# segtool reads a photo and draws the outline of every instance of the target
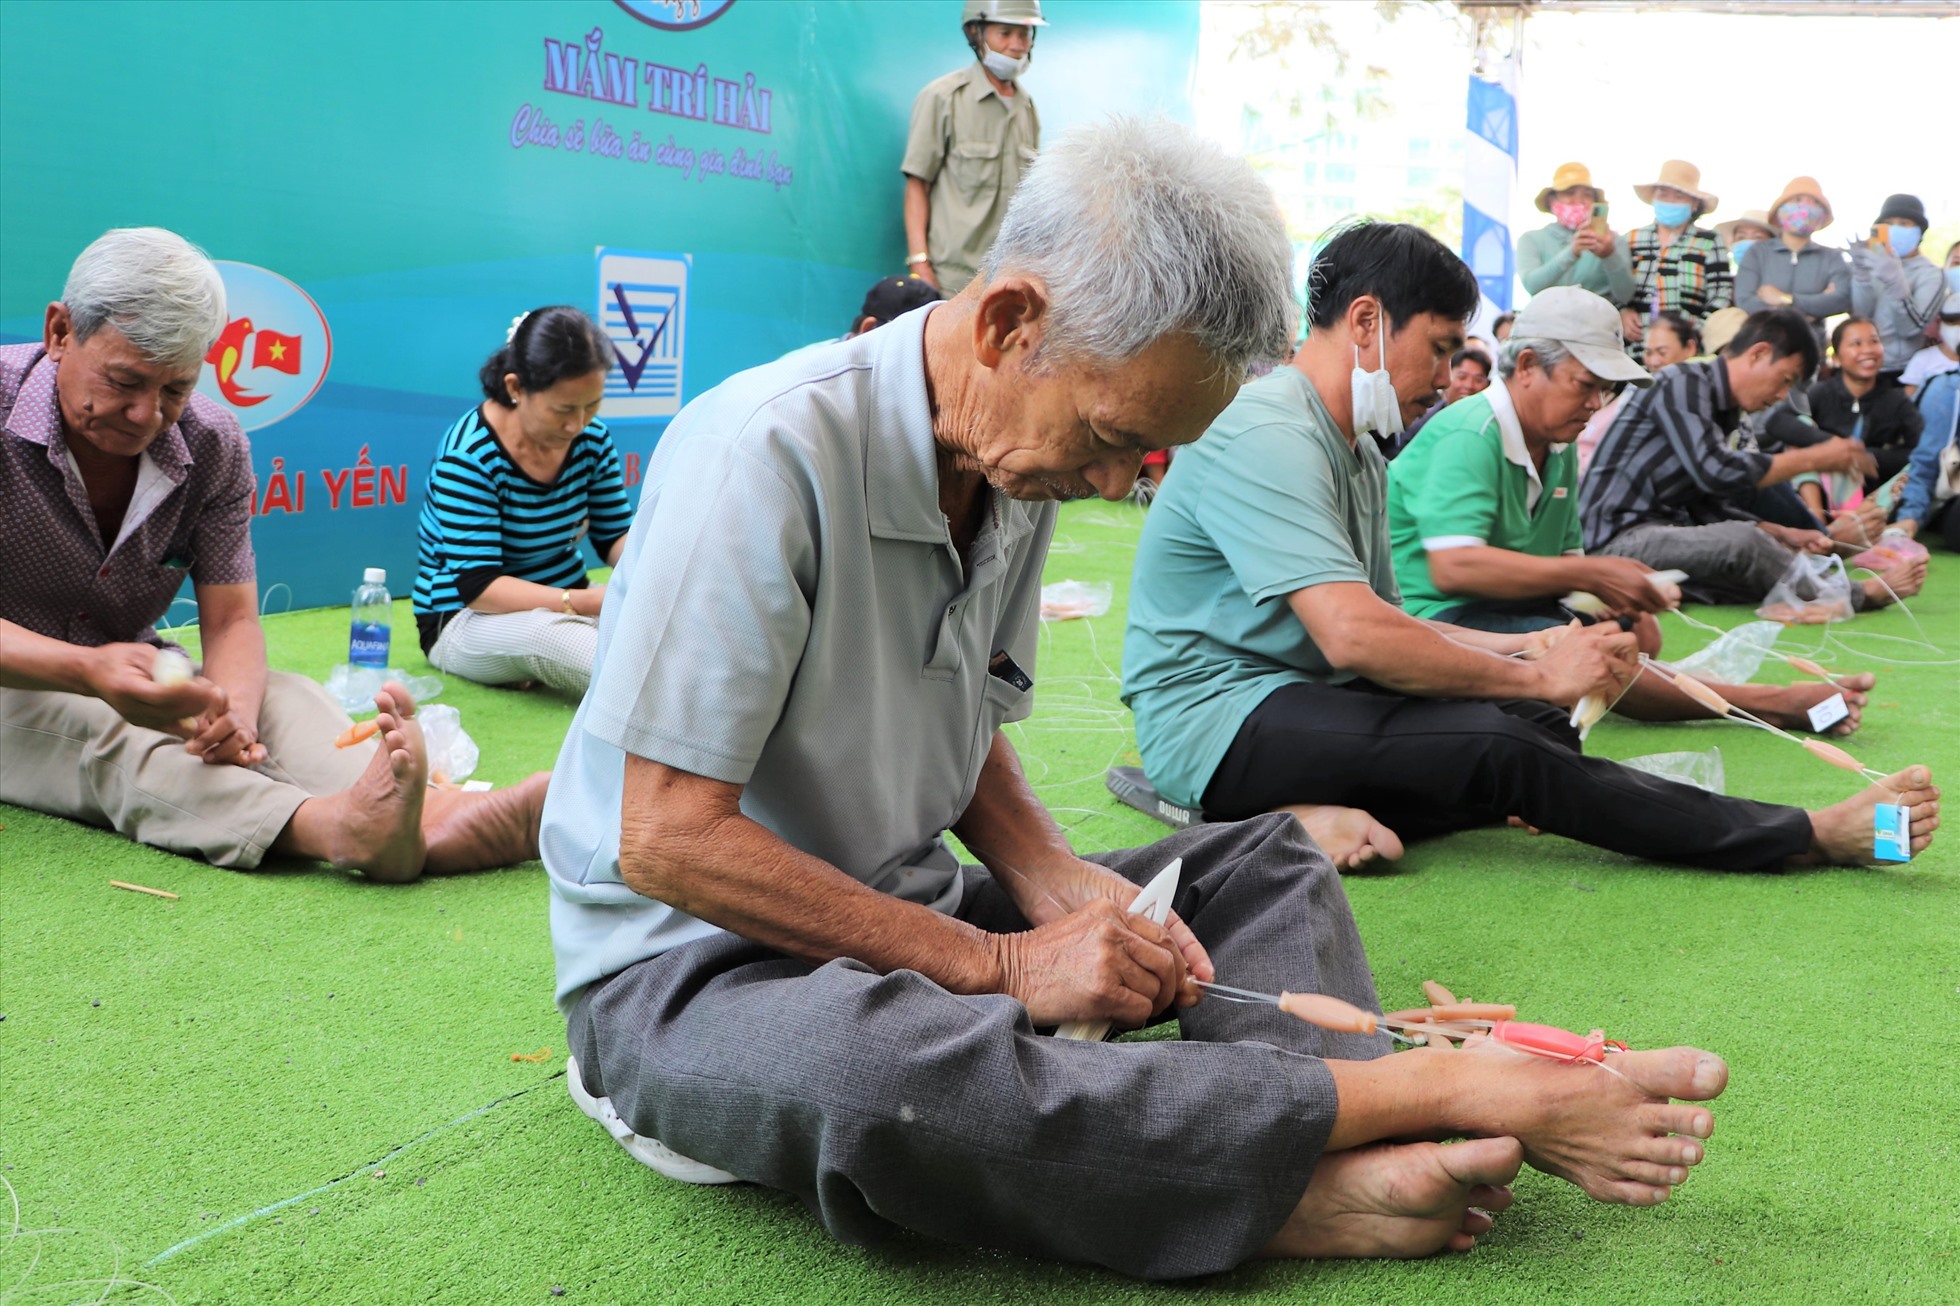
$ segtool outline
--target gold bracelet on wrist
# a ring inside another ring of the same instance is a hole
[[[567,615],[578,615],[572,603],[573,591],[569,588],[561,590],[561,608]]]

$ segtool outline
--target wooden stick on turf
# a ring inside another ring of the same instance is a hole
[[[109,883],[113,887],[171,900],[178,900],[180,896],[174,893],[127,882],[112,879]]]

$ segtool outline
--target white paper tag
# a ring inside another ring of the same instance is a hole
[[[1849,709],[1841,693],[1832,696],[1812,706],[1807,712],[1812,730],[1820,733],[1849,717]]]

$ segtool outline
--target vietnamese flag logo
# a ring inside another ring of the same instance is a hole
[[[298,375],[301,370],[301,338],[267,330],[261,330],[256,333],[253,363],[253,367],[267,367],[292,375]]]
[[[256,330],[249,316],[231,320],[204,359],[216,368],[216,377],[221,393],[228,402],[239,407],[250,407],[263,402],[271,396],[246,391],[235,377],[243,361],[245,340],[254,338],[251,368],[267,367],[296,377],[301,371],[301,338],[269,330]]]
[[[224,281],[230,319],[206,355],[197,391],[232,412],[246,432],[262,429],[288,417],[307,404],[319,390],[333,361],[332,332],[318,304],[298,285],[270,269],[218,259],[216,264]]]

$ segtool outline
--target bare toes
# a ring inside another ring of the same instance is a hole
[[[1609,1064],[1637,1087],[1655,1096],[1700,1101],[1718,1097],[1728,1083],[1728,1066],[1719,1056],[1695,1048],[1675,1047],[1666,1049],[1617,1054]]]
[[[1638,1184],[1665,1188],[1686,1182],[1689,1173],[1685,1167],[1659,1165],[1637,1160],[1627,1160],[1620,1163],[1618,1169],[1622,1179]]]
[[[1633,1149],[1634,1159],[1665,1167],[1694,1166],[1704,1159],[1706,1149],[1694,1138],[1675,1135],[1664,1135],[1647,1139]]]
[[[1713,1135],[1714,1116],[1706,1109],[1683,1103],[1668,1103],[1649,1106],[1643,1113],[1643,1122],[1657,1137],[1682,1136],[1694,1139],[1705,1139]]]
[[[1655,1206],[1667,1201],[1671,1195],[1671,1188],[1646,1184],[1631,1180],[1603,1182],[1596,1191],[1588,1190],[1597,1200],[1637,1207]]]

